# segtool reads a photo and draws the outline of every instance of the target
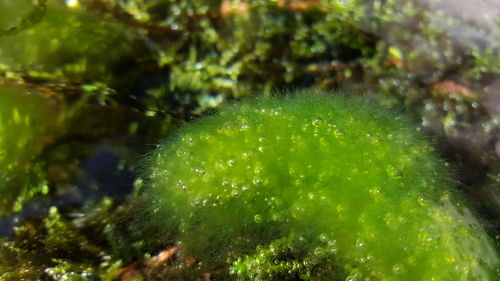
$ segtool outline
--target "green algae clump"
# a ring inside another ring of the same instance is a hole
[[[215,270],[230,264],[229,271],[234,279],[243,280],[493,280],[498,273],[499,258],[492,243],[479,223],[450,188],[453,182],[444,162],[440,160],[423,134],[416,130],[407,118],[377,107],[360,98],[350,98],[311,91],[306,91],[289,97],[265,97],[232,105],[215,115],[201,119],[181,128],[147,157],[147,187],[144,191],[145,215],[141,222],[146,227],[154,229],[160,238],[177,242],[186,254],[199,260],[204,270]]]

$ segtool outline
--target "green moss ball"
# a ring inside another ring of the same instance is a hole
[[[232,105],[215,115],[204,118],[181,128],[149,155],[147,176],[149,181],[144,193],[146,215],[143,224],[152,227],[166,239],[173,236],[188,255],[196,257],[208,271],[222,267],[229,261],[233,277],[243,280],[309,280],[449,280],[497,280],[499,258],[492,243],[478,222],[456,197],[449,187],[453,183],[443,161],[439,160],[428,141],[406,118],[379,108],[359,98],[348,98],[310,91],[306,91],[292,96],[263,98]]]

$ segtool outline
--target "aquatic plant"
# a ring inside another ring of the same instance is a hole
[[[499,260],[491,242],[478,222],[449,187],[453,182],[444,162],[439,159],[426,138],[414,128],[406,117],[379,108],[362,99],[306,91],[293,96],[261,98],[235,104],[224,109],[218,114],[204,118],[181,128],[147,157],[147,187],[144,191],[145,214],[140,223],[156,232],[158,239],[176,241],[186,254],[199,260],[203,270],[216,270],[230,263],[230,271],[237,280],[345,280],[494,280]]]
[[[192,0],[32,0],[0,1],[0,84],[17,85],[19,94],[28,88],[43,93],[66,105],[66,130],[63,135],[42,132],[29,139],[25,152],[5,150],[13,162],[0,160],[0,171],[9,182],[0,189],[0,204],[9,208],[37,193],[51,192],[39,200],[45,203],[26,209],[29,218],[0,219],[0,235],[13,235],[0,240],[0,280],[118,279],[157,280],[161,278],[188,280],[200,278],[201,272],[184,259],[182,252],[152,269],[147,265],[151,258],[169,251],[178,231],[156,231],[153,237],[119,226],[123,219],[112,219],[117,211],[110,207],[95,217],[87,211],[100,208],[93,201],[104,195],[129,196],[135,159],[161,136],[165,136],[175,125],[234,99],[269,93],[275,89],[313,87],[328,89],[345,86],[366,94],[386,105],[404,108],[427,131],[439,138],[445,156],[458,171],[461,183],[457,187],[466,191],[468,201],[487,218],[493,229],[499,230],[499,174],[497,89],[499,80],[498,23],[494,21],[495,10],[492,6],[445,0],[430,1],[382,0],[296,0],[290,1]],[[316,245],[302,233],[287,233],[283,235],[230,257],[232,275],[244,279],[342,279],[355,276],[338,261],[338,255],[327,250],[329,245]],[[115,197],[120,214],[127,214],[132,205]],[[221,265],[227,249],[214,247]],[[42,120],[37,113],[21,110],[23,115],[33,116],[36,123]],[[110,151],[117,164],[101,160]],[[2,167],[11,166],[23,167],[9,174]],[[226,270],[216,270],[211,279],[217,279]],[[13,135],[4,136],[8,130],[0,134],[13,145]],[[7,110],[3,113],[9,121],[13,113]],[[77,250],[95,248],[91,254]],[[204,259],[205,268],[215,267]]]
[[[57,132],[59,123],[56,109],[50,105],[39,96],[19,89],[0,87],[0,194],[0,213],[12,210],[20,210],[22,203],[37,193],[46,193],[48,190],[40,164],[34,161],[45,145],[49,144]]]
[[[86,82],[90,80],[112,83],[118,79],[112,75],[123,60],[128,59],[128,65],[133,65],[133,57],[132,52],[140,46],[132,40],[133,32],[128,28],[116,21],[103,19],[98,13],[68,7],[53,0],[39,1],[43,13],[33,19],[28,17],[26,21],[36,21],[36,24],[30,24],[21,28],[17,28],[15,33],[0,34],[0,64],[6,65],[10,70],[15,71],[29,72],[32,76],[50,77],[54,79],[64,79],[81,82]],[[30,9],[37,9],[36,5],[24,3],[27,1],[18,1],[7,5],[6,12],[0,12],[0,15],[7,14],[13,11],[18,14],[23,12],[27,14]],[[15,27],[16,21],[12,20],[9,24]]]

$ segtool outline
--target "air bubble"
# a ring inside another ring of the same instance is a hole
[[[176,150],[176,154],[178,157],[182,157],[185,156],[186,152],[183,150],[179,148],[179,149]]]
[[[328,236],[326,234],[322,233],[321,235],[320,233],[319,239],[320,241],[325,243],[328,242]]]
[[[319,247],[318,247],[314,249],[314,255],[319,256],[323,256],[325,252],[325,250],[323,248]]]
[[[271,217],[272,220],[276,222],[280,222],[283,221],[283,216],[279,213],[273,213]]]
[[[356,247],[361,248],[363,248],[365,245],[364,241],[361,239],[357,239],[356,243]]]
[[[259,186],[257,185],[261,185],[263,182],[264,181],[260,178],[256,178],[253,180],[253,184]]]
[[[370,187],[369,192],[372,198],[376,199],[374,200],[379,200],[381,196],[381,193],[379,189],[375,187],[373,188],[371,188]]]
[[[242,126],[241,124],[240,131],[248,131],[250,128],[251,127],[247,124],[243,124]]]
[[[204,169],[200,167],[196,167],[195,169],[194,167],[194,172],[199,175],[201,175],[205,173],[205,170]]]
[[[333,251],[337,251],[337,240],[329,240],[328,243],[328,247]]]
[[[397,179],[401,178],[401,176],[399,170],[393,166],[392,165],[388,165],[386,168],[387,175],[393,178]]]
[[[260,214],[256,214],[253,219],[255,219],[253,220],[257,223],[261,223],[262,221],[263,220],[261,215]]]
[[[404,267],[400,264],[396,264],[395,266],[394,264],[393,271],[394,273],[398,275],[404,273]]]
[[[336,209],[338,213],[341,213],[345,211],[345,209],[343,205],[341,204],[340,204],[336,206]]]
[[[427,200],[422,197],[419,197],[417,200],[418,204],[422,206],[423,207],[427,207],[428,205]]]
[[[345,135],[345,134],[344,130],[340,129],[336,129],[334,130],[334,134],[336,137],[340,137]]]
[[[394,223],[394,215],[391,213],[387,213],[385,216],[384,220],[387,226],[388,225],[393,225]]]
[[[320,126],[323,121],[324,120],[320,117],[316,117],[311,123],[312,123],[312,125],[316,127]]]

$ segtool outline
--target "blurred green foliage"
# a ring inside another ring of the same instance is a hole
[[[5,65],[12,71],[27,72],[34,76],[48,77],[80,82],[97,81],[112,83],[115,78],[118,63],[127,59],[131,59],[134,50],[133,31],[116,21],[110,20],[102,20],[102,17],[94,12],[86,12],[69,8],[54,1],[49,1],[42,17],[37,23],[30,26],[25,26],[14,34],[7,33],[0,37],[0,63]],[[29,10],[23,5],[26,1],[9,2],[7,9],[2,9],[1,15],[8,14],[12,11],[24,11]]]
[[[41,164],[36,159],[45,146],[51,143],[61,129],[62,125],[57,114],[57,109],[47,101],[27,91],[8,87],[0,87],[0,194],[0,214],[12,210],[19,211],[25,201],[38,193],[48,193],[48,188]]]

